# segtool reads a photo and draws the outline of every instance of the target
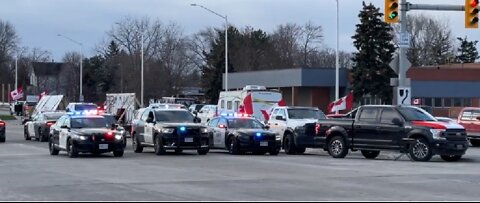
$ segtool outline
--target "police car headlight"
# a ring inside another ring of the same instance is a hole
[[[78,136],[79,139],[83,141],[88,139],[87,138],[86,136],[85,136]]]
[[[115,135],[115,139],[118,140],[122,140],[123,138],[123,136],[121,135]]]
[[[201,133],[208,133],[209,132],[208,128],[202,128],[201,131]]]
[[[172,128],[162,128],[160,131],[160,132],[165,134],[169,134],[173,133],[174,129]]]

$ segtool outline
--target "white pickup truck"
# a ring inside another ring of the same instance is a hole
[[[322,111],[315,107],[292,107],[285,106],[281,107],[276,107],[273,109],[269,119],[267,125],[269,125],[271,130],[278,133],[281,137],[282,143],[282,148],[284,148],[285,142],[285,138],[289,136],[293,136],[294,129],[299,126],[303,126],[307,123],[314,123],[318,121],[318,119],[326,119],[325,115]],[[305,153],[305,148],[297,148],[295,153]],[[297,142],[293,139],[288,139],[292,141]]]

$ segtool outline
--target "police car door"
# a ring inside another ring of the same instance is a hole
[[[67,127],[65,128],[60,128],[59,139],[59,144],[60,148],[66,149],[67,140],[69,131],[70,131],[71,125],[71,119],[69,116],[60,127],[65,126]]]
[[[226,148],[225,141],[226,143],[227,129],[228,125],[227,124],[227,120],[224,118],[220,118],[218,125],[217,124],[218,133],[219,139],[218,137],[219,143],[218,147],[221,148]]]
[[[216,118],[209,121],[208,126],[212,131],[213,133],[213,144],[214,148],[221,148],[221,143],[223,139],[221,134],[220,129],[218,126],[219,118]]]
[[[153,110],[152,112],[151,110],[148,114],[147,122],[145,124],[144,131],[144,135],[145,143],[154,143],[153,141],[154,125],[155,119]]]
[[[66,119],[66,116],[63,116],[59,118],[57,122],[53,125],[51,129],[51,133],[53,137],[53,143],[57,145],[59,145],[59,135],[61,130],[60,126],[61,128],[62,124],[63,126]]]

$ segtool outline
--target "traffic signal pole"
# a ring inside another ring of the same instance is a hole
[[[466,21],[466,28],[478,28],[478,10],[474,11],[466,11],[476,8],[480,9],[480,7],[478,4],[478,0],[466,0],[464,5],[440,5],[418,4],[412,4],[404,0],[400,0],[400,34],[400,38],[409,37],[407,29],[407,12],[411,10],[424,10],[447,11],[465,11],[467,17],[467,12],[471,12],[469,14],[472,22],[467,23],[468,18]],[[408,105],[412,104],[411,103],[411,84],[407,81],[406,74],[407,70],[411,67],[407,67],[409,63],[406,54],[407,50],[409,46],[402,45],[404,46],[399,46],[399,57],[398,63],[394,66],[398,65],[398,83],[394,89],[396,94],[393,98],[398,98],[393,102],[397,104]],[[385,0],[385,5],[392,5],[392,2],[397,2],[397,0]],[[386,18],[386,23],[396,23],[394,19],[390,19]],[[392,8],[386,8],[386,15],[388,10],[391,16]],[[476,22],[472,19],[476,16]],[[470,5],[475,5],[475,7],[471,7]]]

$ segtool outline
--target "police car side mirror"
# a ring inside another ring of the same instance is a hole
[[[197,117],[194,118],[194,123],[201,123],[201,119]]]

